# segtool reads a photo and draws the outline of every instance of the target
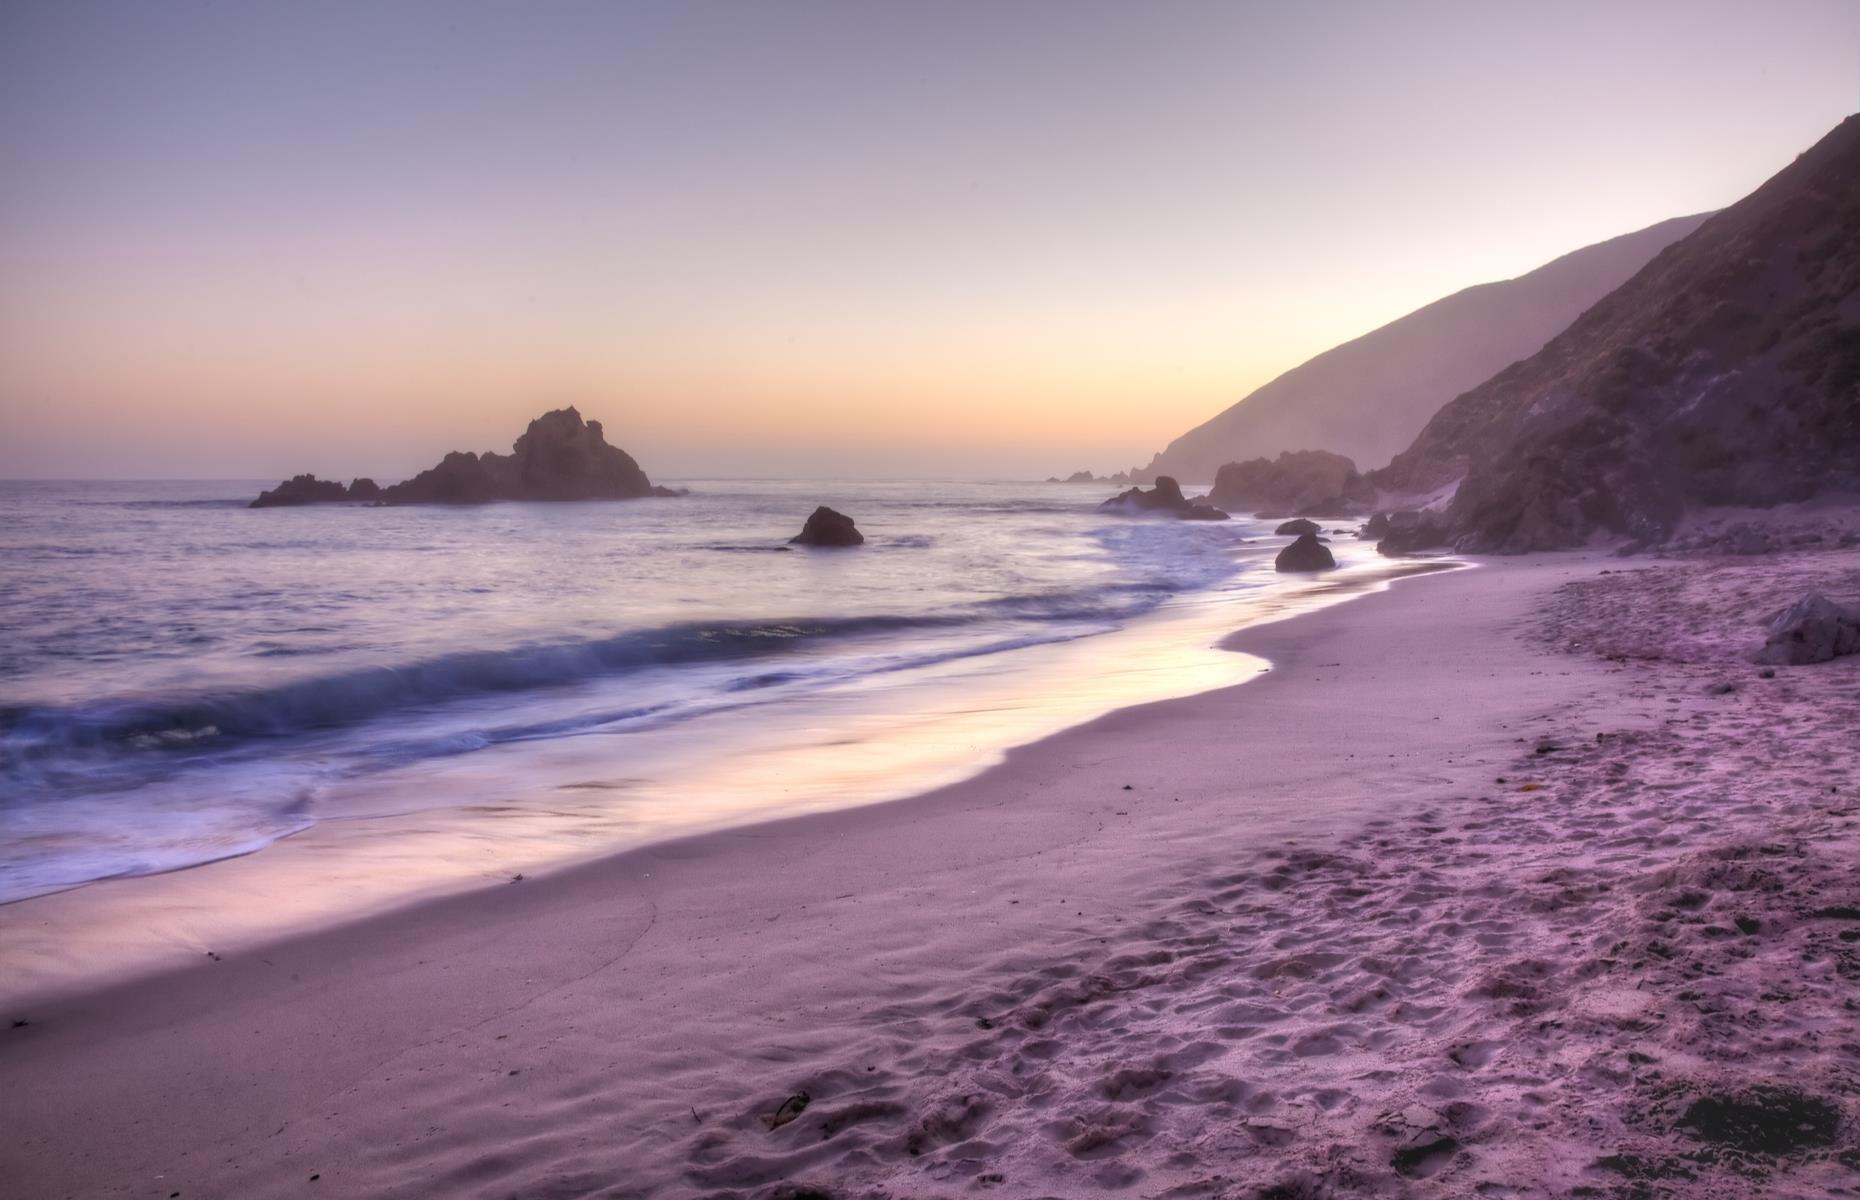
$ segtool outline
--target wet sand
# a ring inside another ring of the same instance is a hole
[[[0,1056],[0,1181],[20,1196],[1042,1196],[1601,1195],[1822,1196],[1854,1188],[1860,1030],[1860,810],[1853,801],[1860,658],[1760,676],[1744,659],[1755,617],[1813,585],[1860,598],[1860,555],[1846,552],[1668,564],[1552,555],[1402,581],[1386,592],[1242,633],[1237,647],[1274,663],[1257,683],[1120,711],[1021,749],[979,777],[906,801],[708,834],[412,908],[20,1013]]]
[[[1255,678],[1268,664],[1256,656],[1220,650],[1221,640],[1238,628],[1344,601],[1433,564],[1392,562],[1355,542],[1339,545],[1343,566],[1317,577],[1275,576],[1268,565],[1247,568],[1256,585],[1182,597],[1112,632],[915,671],[903,687],[881,676],[774,704],[755,704],[636,736],[585,736],[527,742],[342,783],[315,797],[309,827],[260,851],[184,870],[115,879],[0,907],[0,1011],[188,965],[212,952],[222,956],[407,905],[695,834],[913,796],[979,774],[1015,748],[1131,705],[1211,691]],[[1275,544],[1263,541],[1239,549],[1241,559],[1270,559]]]

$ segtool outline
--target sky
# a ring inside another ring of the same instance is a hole
[[[1517,275],[1581,245],[1737,200],[1821,136],[1860,103],[1860,3],[1439,3],[733,2],[123,2],[9,0],[0,7],[0,477],[271,479],[300,471],[398,479],[454,449],[504,449],[536,412],[573,402],[654,475],[1025,477],[1127,467],[1299,361],[1462,287]]]

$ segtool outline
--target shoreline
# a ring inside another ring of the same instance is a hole
[[[768,847],[820,848],[854,840],[897,846],[921,820],[938,822],[965,842],[964,819],[982,808],[1012,814],[1011,798],[1037,786],[1059,802],[1036,820],[997,820],[986,838],[988,862],[1062,855],[1116,813],[1125,796],[1121,778],[1076,812],[1068,796],[1072,776],[1096,761],[1095,775],[1108,769],[1100,749],[1106,738],[1117,738],[1129,759],[1149,757],[1148,735],[1249,696],[1264,710],[1315,645],[1355,626],[1402,594],[1494,572],[1488,569],[1447,572],[1334,605],[1230,633],[1224,646],[1267,658],[1275,668],[1260,678],[1219,691],[1121,709],[1018,749],[976,777],[907,799],[794,817],[623,851],[516,884],[445,895],[243,954],[229,955],[169,973],[54,999],[25,1013],[31,1041],[51,1040],[61,1028],[109,1029],[110,1039],[144,1039],[132,1059],[152,1048],[148,1039],[169,1040],[177,1023],[194,1031],[189,1049],[164,1045],[156,1057],[208,1055],[237,1077],[241,1061],[263,1061],[264,1044],[208,1048],[221,1021],[204,1017],[240,994],[261,1008],[282,1000],[290,1009],[315,1009],[290,993],[328,974],[333,964],[386,958],[395,965],[369,969],[369,978],[413,969],[451,954],[475,961],[503,986],[474,989],[480,1000],[441,1017],[426,1003],[381,995],[344,1001],[342,1007],[379,1015],[400,1014],[403,1029],[378,1031],[390,1038],[413,1038],[414,1030],[488,1019],[507,989],[546,970],[559,984],[619,960],[604,953],[609,942],[634,945],[659,922],[657,895],[670,885],[701,894],[718,878],[735,879],[769,869]],[[493,916],[510,935],[532,923],[562,920],[576,926],[578,946],[567,964],[549,964],[531,951],[492,967],[482,925]],[[272,1016],[305,1021],[332,1054],[323,1071],[305,1067],[288,1073],[312,1092],[356,1068],[344,1020],[329,1022],[301,1010]],[[810,899],[738,884],[739,933],[755,942],[756,909],[840,903],[844,885],[813,886]],[[1255,839],[1283,838],[1298,824],[1283,813],[1256,812]],[[900,863],[861,873],[859,887],[889,887]],[[669,885],[665,875],[708,863],[706,878]],[[280,1096],[258,1110],[282,1114],[293,1106]],[[944,841],[936,849],[968,861],[974,855]],[[1328,816],[1364,819],[1360,810]]]
[[[1613,647],[1572,651],[1545,640],[1591,641],[1592,614],[1565,596],[1620,590],[1612,626],[1658,628],[1639,591],[1671,576],[1716,578],[1690,564],[1635,567],[1577,554],[1487,564],[1243,631],[1235,642],[1275,666],[1253,684],[1119,711],[1017,751],[982,775],[919,797],[662,843],[509,887],[467,893],[49,1008],[9,1034],[0,1169],[27,1194],[297,1195],[312,1176],[327,1195],[639,1196],[1118,1195],[1392,1194],[1472,1195],[1531,1179],[1553,1193],[1625,1177],[1590,1163],[1612,1152],[1657,1169],[1688,1087],[1763,1063],[1725,1027],[1702,1042],[1666,973],[1726,948],[1712,928],[1640,897],[1684,895],[1716,844],[1745,826],[1807,849],[1848,843],[1789,829],[1851,818],[1797,800],[1779,825],[1759,724],[1737,724],[1739,765],[1706,781],[1740,798],[1717,804],[1688,764],[1741,715],[1696,682],[1723,667],[1632,664]],[[1842,1096],[1837,979],[1803,979],[1790,1036],[1827,1038],[1788,1075],[1820,1095]],[[1817,719],[1813,737],[1837,736],[1851,715],[1823,695],[1851,677],[1851,660],[1747,700]],[[1819,1151],[1786,1174],[1699,1195],[1825,1195],[1840,1166]],[[1598,937],[1677,948],[1672,958],[1575,948]],[[1748,895],[1737,901],[1785,939],[1797,930]],[[1723,965],[1701,986],[1741,997],[1745,980]],[[1838,889],[1839,871],[1815,860],[1799,876]],[[1802,950],[1783,941],[1763,960],[1781,972]],[[1587,1111],[1587,1104],[1644,1104],[1650,1114]],[[1834,943],[1833,928],[1806,922],[1798,936]]]
[[[0,1014],[186,967],[198,958],[243,952],[434,900],[566,870],[654,844],[778,821],[792,816],[903,801],[982,774],[1016,750],[1135,704],[1188,697],[1250,682],[1265,665],[1229,643],[1236,632],[1357,598],[1411,575],[1462,567],[1457,561],[1391,562],[1360,556],[1335,572],[1315,578],[1269,576],[1256,590],[1188,598],[1106,634],[1018,650],[1013,662],[919,682],[875,721],[858,710],[855,697],[779,715],[793,743],[757,749],[739,765],[743,748],[705,764],[684,753],[682,769],[658,779],[601,739],[569,740],[548,753],[579,757],[530,764],[545,774],[524,784],[536,798],[349,812],[350,799],[291,834],[247,851],[164,871],[101,880],[0,905],[0,959],[12,963],[12,979],[0,982]]]

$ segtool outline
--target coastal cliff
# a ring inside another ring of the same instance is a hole
[[[1668,539],[1688,509],[1711,505],[1769,506],[1860,487],[1860,117],[1850,117],[1763,186],[1666,250],[1534,355],[1444,405],[1409,448],[1370,478],[1386,492],[1424,494],[1455,490],[1444,513],[1445,539],[1462,552],[1515,553],[1573,547],[1604,533],[1651,544]]]
[[[1516,278],[1473,286],[1436,301],[1294,367],[1168,445],[1146,467],[1128,472],[1131,482],[1148,481],[1161,473],[1192,481],[1207,481],[1225,463],[1290,451],[1319,449],[1345,455],[1366,468],[1383,465],[1411,442],[1444,400],[1475,386],[1503,368],[1539,350],[1586,309],[1628,279],[1667,246],[1695,230],[1706,218],[1704,214],[1673,219],[1574,251]]]

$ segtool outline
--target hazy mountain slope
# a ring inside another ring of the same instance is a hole
[[[1407,446],[1441,404],[1540,348],[1585,309],[1634,274],[1665,246],[1694,230],[1704,215],[1678,218],[1572,252],[1521,277],[1467,288],[1318,356],[1280,376],[1200,426],[1176,439],[1141,472],[1145,479],[1160,473],[1198,482],[1210,481],[1221,465],[1289,450],[1322,449],[1348,455],[1364,470],[1382,464]]]
[[[1712,503],[1765,505],[1806,497],[1827,487],[1860,487],[1860,117],[1852,116],[1763,186],[1665,251],[1538,352],[1447,404],[1375,481],[1388,490],[1423,491],[1462,478],[1447,515],[1457,545],[1468,550],[1515,552],[1575,545],[1602,529],[1650,540],[1663,538],[1686,506]]]

